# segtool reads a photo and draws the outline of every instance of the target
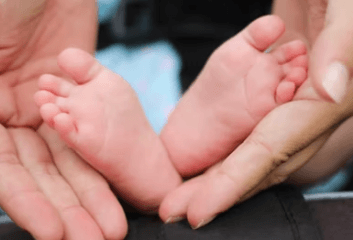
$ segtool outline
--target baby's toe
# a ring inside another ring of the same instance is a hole
[[[58,63],[61,69],[75,80],[78,84],[82,84],[86,83],[91,80],[105,69],[102,65],[100,65],[96,59],[88,53],[82,50],[74,48],[70,48],[63,51],[58,57]]]
[[[54,126],[54,119],[57,115],[61,113],[60,109],[53,103],[46,103],[40,107],[40,112],[42,119],[43,117],[44,122],[48,124],[49,126],[53,128]]]
[[[298,88],[299,86],[305,81],[307,77],[307,73],[306,69],[305,69],[301,67],[297,67],[293,68],[289,71],[284,80],[285,81],[293,82]]]
[[[307,72],[308,68],[308,56],[306,55],[301,55],[286,63],[281,65],[284,73],[285,75],[292,74],[290,73],[294,70],[292,69],[296,69],[300,68]]]
[[[287,64],[290,66],[293,67],[301,67],[307,70],[308,69],[309,61],[308,55],[304,54],[306,55],[301,55],[295,58]]]
[[[69,98],[59,97],[58,96],[55,100],[55,103],[60,110],[62,112],[67,113],[69,112],[69,108],[70,102],[71,102]]]
[[[307,50],[306,46],[303,42],[299,40],[296,40],[285,44],[281,46],[276,49],[271,53],[270,54],[276,58],[279,64],[285,64],[291,61],[300,56],[306,55],[307,54]]]
[[[50,103],[55,103],[57,96],[53,94],[52,93],[45,90],[41,90],[41,91],[36,92],[34,96],[35,103],[40,107],[45,104]]]
[[[66,97],[69,96],[69,95],[71,91],[74,86],[73,84],[62,78],[49,74],[44,74],[46,75],[42,75],[39,79],[39,88],[40,90],[44,90],[52,93],[55,95]]]
[[[285,81],[281,81],[276,90],[276,100],[277,104],[282,104],[288,102],[292,100],[294,96],[296,88],[296,86],[293,82]]]
[[[73,146],[76,141],[76,137],[77,129],[73,119],[69,114],[65,113],[59,113],[54,117],[53,121],[55,130],[58,132],[63,139],[68,145]]]
[[[280,82],[276,90],[276,101],[278,104],[282,104],[286,102],[291,101],[294,97],[296,90],[304,83],[307,78],[307,71],[308,70],[303,67],[293,67],[286,70],[288,71],[285,75],[284,79]]]

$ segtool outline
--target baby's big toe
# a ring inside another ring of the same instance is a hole
[[[82,50],[74,48],[70,48],[63,51],[58,57],[58,63],[61,69],[71,77],[79,84],[83,84],[91,80],[100,72],[105,68],[99,64],[93,56],[86,52]]]
[[[244,29],[242,33],[246,40],[255,48],[260,51],[264,51],[265,50],[278,40],[278,38],[282,35],[285,30],[284,22],[277,16],[272,15],[270,16],[265,16],[258,19],[251,23],[248,27]]]

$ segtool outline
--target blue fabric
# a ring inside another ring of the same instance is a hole
[[[179,56],[171,44],[165,41],[161,41],[151,44],[129,48],[121,44],[116,44],[98,52],[96,56],[98,60],[103,65],[120,75],[131,85],[136,92],[143,107],[147,117],[155,131],[159,133],[166,122],[168,114],[175,106],[180,96],[181,88],[179,82],[179,74],[181,63]],[[98,0],[99,16],[100,23],[110,20],[120,4],[120,0]]]
[[[352,167],[348,167],[350,168],[344,168],[339,171],[330,178],[323,182],[315,184],[313,186],[303,189],[303,194],[313,194],[317,193],[334,192],[342,190],[347,185],[349,180],[352,179]]]
[[[97,0],[99,12],[98,13],[98,18],[100,22],[105,22],[109,20],[113,15],[115,13],[118,6],[120,2],[120,0]]]
[[[159,133],[166,122],[169,113],[176,105],[180,97],[180,86],[178,77],[181,65],[180,59],[177,53],[173,48],[171,44],[165,41],[161,41],[147,45],[129,48],[121,44],[117,44],[96,53],[96,57],[101,64],[122,76],[125,80],[129,82],[132,87],[136,92],[142,105],[147,117],[155,131]]]

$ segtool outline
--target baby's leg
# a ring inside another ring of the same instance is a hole
[[[38,82],[40,90],[35,97],[44,121],[57,131],[70,147],[77,151],[84,159],[107,178],[117,190],[120,196],[138,208],[148,211],[155,211],[165,195],[181,183],[180,177],[169,160],[168,155],[161,142],[148,123],[137,97],[129,84],[120,77],[102,66],[91,56],[87,53],[77,49],[67,49],[58,58],[58,63],[64,73],[73,78],[72,82],[50,75],[43,75]]]
[[[186,176],[195,174],[223,159],[229,154],[248,136],[259,121],[269,112],[278,105],[292,100],[296,90],[307,77],[307,63],[306,48],[303,42],[297,41],[288,44],[269,54],[263,52],[285,32],[283,22],[276,16],[268,16],[256,20],[240,33],[225,43],[213,53],[206,65],[195,82],[184,96],[170,117],[167,124],[161,133],[161,137],[175,166],[181,175]]]

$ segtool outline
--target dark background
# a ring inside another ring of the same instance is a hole
[[[180,55],[182,60],[183,65],[180,78],[183,91],[187,89],[200,71],[211,53],[226,40],[236,34],[253,20],[259,17],[270,13],[272,0],[266,0],[259,1],[251,0],[246,1],[226,0],[123,0],[119,10],[115,16],[110,22],[100,25],[98,45],[98,49],[106,47],[113,43],[124,43],[130,45],[145,43],[161,39],[168,39],[174,46]],[[124,31],[120,30],[124,27]]]

